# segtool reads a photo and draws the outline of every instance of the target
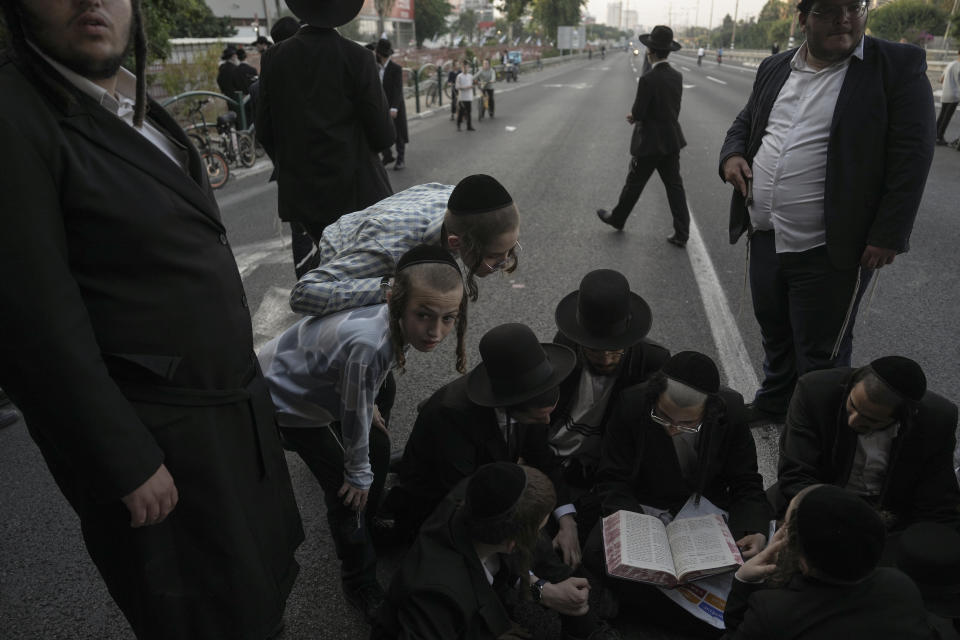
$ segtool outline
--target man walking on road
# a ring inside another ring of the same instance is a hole
[[[405,166],[405,145],[409,142],[407,121],[403,88],[403,71],[401,67],[390,59],[394,52],[388,39],[380,39],[375,46],[375,54],[383,87],[396,133],[396,158],[389,147],[383,154],[383,164],[388,165],[395,162],[394,170],[402,170]]]
[[[946,67],[940,78],[942,85],[940,113],[937,122],[937,145],[946,145],[945,135],[951,119],[960,101],[960,50],[957,58]]]
[[[645,185],[654,171],[658,172],[665,186],[673,219],[674,233],[667,238],[668,243],[684,248],[689,234],[689,214],[682,180],[679,169],[679,152],[686,144],[678,119],[681,105],[682,87],[682,74],[669,65],[667,58],[670,52],[679,50],[682,46],[673,40],[673,33],[670,27],[655,26],[651,33],[639,36],[639,40],[647,49],[647,59],[652,65],[650,71],[640,77],[634,104],[627,116],[627,122],[634,125],[631,147],[632,158],[628,175],[616,207],[610,212],[600,208],[596,214],[605,223],[620,231],[638,200]]]
[[[468,132],[476,130],[472,127],[472,105],[474,88],[475,82],[468,61],[464,60],[462,64],[462,70],[457,76],[455,82],[458,98],[457,130],[461,131],[461,123],[465,118]]]
[[[752,421],[782,422],[798,376],[812,370],[850,365],[852,349],[852,334],[859,298],[875,270],[893,262],[897,254],[908,250],[910,235],[932,159],[935,132],[933,101],[923,49],[866,37],[867,3],[844,0],[804,0],[798,5],[799,23],[807,38],[799,48],[766,58],[759,66],[751,97],[730,128],[720,155],[720,177],[734,186],[729,223],[731,244],[748,231],[751,285],[755,315],[761,329],[764,351],[764,379],[751,407]]]
[[[0,354],[0,383],[18,408],[54,479],[78,517],[88,553],[138,639],[266,640],[281,631],[286,600],[299,570],[293,555],[303,532],[275,422],[273,406],[253,352],[250,312],[233,255],[198,153],[171,116],[145,95],[146,39],[138,0],[0,0],[11,48],[0,54],[0,135],[6,151],[0,158]],[[120,67],[132,41],[137,75]]]
[[[350,21],[360,10],[362,2],[355,0],[332,0],[320,3],[309,0],[289,0],[288,7],[305,22],[295,35],[267,50],[262,59],[256,127],[257,137],[273,161],[278,175],[278,208],[281,219],[303,227],[315,243],[319,242],[323,229],[344,214],[362,209],[392,194],[392,189],[378,153],[395,144],[395,131],[374,58],[365,48],[340,36],[335,27]],[[298,277],[313,267],[311,246],[306,255],[293,254]],[[304,64],[310,60],[324,60],[323,64]],[[302,250],[299,242],[294,249]]]

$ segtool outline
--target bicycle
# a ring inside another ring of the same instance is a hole
[[[218,189],[224,186],[229,178],[229,167],[223,155],[215,150],[202,111],[203,106],[208,103],[209,99],[196,100],[195,105],[188,111],[192,124],[188,129],[187,134],[199,152],[201,160],[206,169],[208,178],[211,188]],[[199,124],[195,121],[199,118]]]

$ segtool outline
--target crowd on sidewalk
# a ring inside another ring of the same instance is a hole
[[[0,380],[80,523],[87,551],[137,639],[267,640],[284,634],[286,602],[300,571],[294,554],[306,534],[295,497],[284,451],[297,455],[320,485],[345,599],[364,616],[371,640],[508,640],[532,635],[519,622],[526,607],[557,617],[563,640],[618,640],[622,624],[686,638],[845,640],[850,637],[947,640],[960,634],[960,487],[954,461],[958,411],[914,359],[892,353],[854,367],[852,331],[860,298],[872,277],[906,250],[933,155],[936,117],[922,49],[866,37],[867,2],[802,0],[796,8],[805,43],[762,62],[749,99],[727,133],[718,162],[719,177],[731,186],[730,242],[746,234],[755,314],[763,335],[764,380],[751,399],[722,384],[720,367],[706,354],[648,338],[658,314],[620,271],[593,268],[550,309],[557,332],[547,343],[505,309],[479,341],[480,362],[468,367],[465,339],[481,279],[521,268],[521,212],[509,190],[490,174],[467,175],[455,185],[426,183],[393,194],[384,161],[402,169],[407,139],[388,40],[361,47],[336,33],[362,9],[356,0],[286,0],[303,23],[263,54],[256,107],[257,135],[276,165],[279,216],[303,230],[290,306],[303,317],[254,353],[248,300],[207,177],[185,133],[145,92],[146,40],[140,0],[32,3],[0,0],[12,47],[0,56],[0,130],[9,147],[0,164],[0,270]],[[668,62],[678,45],[669,26],[640,36],[652,68],[640,78],[629,116],[633,162],[617,208],[598,217],[620,232],[654,169],[666,184],[674,220],[673,246],[686,247],[690,222],[679,176],[681,75]],[[420,408],[399,460],[391,466],[393,404],[412,349],[427,355],[449,338],[457,377],[412,399]],[[493,74],[488,60],[474,77],[465,63],[456,76],[458,123],[472,129],[472,101],[484,102],[478,117],[494,117]],[[626,537],[617,524],[638,519],[648,529],[696,528],[673,562],[643,551],[651,536]],[[777,483],[764,489],[752,428],[773,423],[781,426]],[[403,554],[386,590],[376,575],[383,553]],[[679,557],[698,556],[694,581],[721,569],[720,583],[687,582]],[[720,537],[719,566],[700,517]],[[2,395],[0,426],[18,422]],[[121,66],[132,47],[135,72]],[[654,571],[673,573],[672,589]],[[883,104],[884,118],[864,118]]]

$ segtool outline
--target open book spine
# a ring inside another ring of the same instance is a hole
[[[612,516],[602,519],[602,529],[606,560],[606,567],[608,575],[635,581],[668,587],[678,585],[675,577],[660,571],[649,570],[625,565],[622,558],[622,549],[620,523],[620,517]]]

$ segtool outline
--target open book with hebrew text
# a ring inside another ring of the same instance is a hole
[[[697,579],[734,570],[744,563],[733,537],[722,516],[718,514],[676,519],[666,526],[657,517],[628,511],[619,511],[603,519],[603,538],[608,575],[635,581],[669,587],[691,582]]]

